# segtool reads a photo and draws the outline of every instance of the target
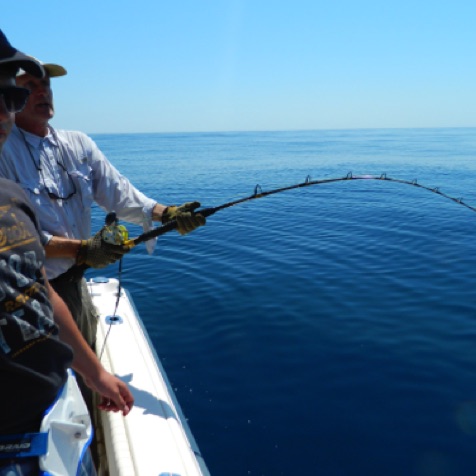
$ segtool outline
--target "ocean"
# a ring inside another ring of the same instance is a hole
[[[209,217],[205,226],[184,237],[173,231],[160,237],[151,256],[141,244],[124,258],[122,281],[133,297],[212,476],[287,476],[293,474],[316,476],[471,476],[476,474],[476,213],[458,202],[416,186],[388,181],[354,180],[298,188],[236,205]],[[252,195],[257,185],[264,191],[313,180],[370,174],[422,184],[476,207],[476,128],[459,129],[420,129],[91,135],[111,162],[145,194],[167,205],[197,200],[207,208]],[[93,229],[101,228],[106,213],[96,206],[93,211]],[[118,266],[88,274],[118,277]],[[126,224],[132,237],[141,233],[137,226]]]

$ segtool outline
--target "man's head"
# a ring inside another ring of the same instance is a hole
[[[47,128],[49,120],[54,117],[54,112],[53,93],[51,88],[50,77],[57,77],[67,75],[66,69],[59,65],[50,63],[41,63],[46,73],[44,78],[38,78],[22,69],[18,74],[16,80],[16,85],[28,89],[31,93],[26,105],[22,111],[16,115],[16,122],[19,127],[35,134],[42,136],[46,135],[48,128]]]
[[[0,30],[0,71],[14,67],[18,70],[21,69],[36,77],[43,77],[45,73],[44,70],[39,61],[23,53],[12,47],[2,30]]]
[[[13,48],[1,30],[0,31],[0,151],[7,138],[13,124],[15,113],[22,109],[29,95],[29,91],[15,85],[15,77],[18,70],[22,68],[30,74],[40,77],[44,76],[44,71],[39,62]]]

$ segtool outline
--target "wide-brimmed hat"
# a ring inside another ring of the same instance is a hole
[[[63,76],[67,74],[67,70],[63,67],[60,65],[52,63],[45,63],[35,58],[42,66],[46,72],[49,77],[58,77]],[[25,74],[29,72],[27,70],[26,72],[23,68],[18,71],[17,76],[17,77]]]
[[[25,54],[12,47],[2,30],[0,30],[0,70],[2,66],[8,66],[12,65],[22,69],[32,75],[41,78],[45,76],[45,72],[41,64],[36,59]]]
[[[52,63],[44,63],[40,62],[50,77],[58,77],[63,76],[67,74],[67,70],[63,67],[60,65]]]

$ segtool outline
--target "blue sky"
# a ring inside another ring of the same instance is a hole
[[[424,127],[476,127],[476,1],[398,0],[377,1],[359,0],[305,0],[283,1],[255,0],[186,0],[165,2],[160,0],[102,0],[75,2],[50,0],[19,5],[2,11],[0,26],[14,46],[47,62],[58,62],[68,69],[68,76],[53,80],[56,114],[53,124],[60,128],[82,130],[89,133],[110,132],[159,132]]]

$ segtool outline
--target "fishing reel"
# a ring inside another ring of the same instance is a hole
[[[105,221],[105,225],[101,232],[101,237],[104,242],[117,245],[122,245],[127,241],[129,236],[128,231],[124,225],[120,225],[117,216],[115,212],[111,212],[106,215]]]

